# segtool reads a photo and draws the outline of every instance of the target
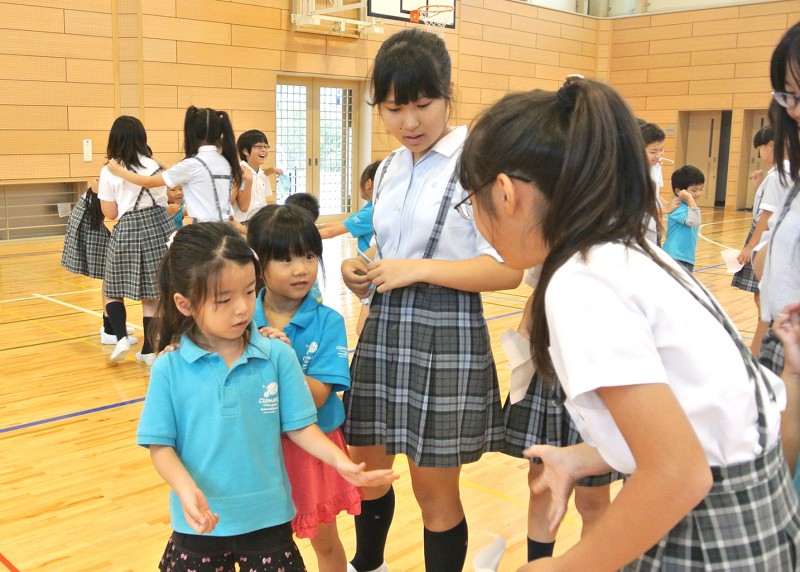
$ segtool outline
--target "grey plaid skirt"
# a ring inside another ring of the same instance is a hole
[[[478,460],[484,452],[503,450],[504,430],[497,376],[480,295],[426,284],[415,284],[410,286],[375,295],[351,365],[351,389],[344,394],[346,420],[343,429],[347,443],[354,446],[385,445],[388,454],[404,454],[416,465],[422,467],[455,467]]]
[[[574,445],[583,442],[580,434],[563,403],[564,397],[563,390],[558,382],[551,385],[534,376],[523,399],[515,404],[506,401],[503,409],[506,427],[504,453],[514,457],[523,458],[523,450],[535,444],[540,444],[561,447]],[[586,477],[577,481],[577,486],[603,486],[623,478],[623,473],[611,472],[600,475]],[[532,462],[541,463],[537,458]]]
[[[797,497],[781,447],[777,445],[754,461],[722,468],[713,468],[714,482],[711,490],[704,500],[675,526],[666,536],[636,561],[622,569],[627,571],[661,570],[670,571],[715,571],[719,570],[749,572],[757,571],[772,572],[797,570],[800,563],[798,552],[800,548],[800,515]]]
[[[784,350],[782,344],[774,333],[771,327],[770,327],[762,340],[759,357],[759,362],[777,375],[781,376],[784,366]]]
[[[115,227],[109,244],[104,281],[104,294],[110,298],[126,298],[134,300],[155,300],[157,296],[156,274],[158,266],[167,249],[166,243],[170,235],[176,230],[173,221],[168,216],[165,209],[159,206],[155,206],[142,209],[129,211],[122,216]]]
[[[105,271],[107,250],[111,233],[103,224],[96,230],[91,228],[87,215],[87,200],[84,194],[77,202],[69,218],[65,234],[61,261],[61,265],[70,272],[87,276],[98,279],[103,279]]]
[[[758,281],[755,276],[753,268],[751,263],[747,263],[738,271],[734,274],[731,285],[737,288],[754,293],[759,293],[758,285]],[[756,222],[754,219],[744,244],[747,245],[753,234],[756,226]]]

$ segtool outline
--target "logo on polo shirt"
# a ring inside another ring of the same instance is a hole
[[[267,414],[276,413],[278,410],[278,404],[279,400],[278,395],[278,386],[277,382],[273,382],[261,387],[263,388],[263,394],[258,403],[261,405],[261,412]]]

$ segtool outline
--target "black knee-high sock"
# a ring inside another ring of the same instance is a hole
[[[424,530],[424,554],[426,570],[441,572],[462,572],[466,558],[468,539],[468,529],[466,517],[460,523],[450,530],[439,532],[433,532],[427,529]]]
[[[143,328],[144,332],[143,341],[141,352],[143,354],[149,354],[154,352],[151,342],[151,326],[153,318],[151,317],[143,317]]]
[[[106,304],[106,312],[111,323],[113,332],[119,341],[120,340],[127,336],[126,315],[126,309],[123,302],[113,301]]]
[[[541,558],[550,557],[553,555],[555,542],[539,542],[528,538],[527,542],[528,562]]]
[[[361,502],[361,514],[354,517],[357,543],[356,548],[356,553],[351,563],[354,568],[359,571],[371,571],[381,566],[384,561],[384,550],[388,533],[393,517],[395,506],[395,494],[392,486],[382,498]]]
[[[114,331],[112,325],[106,313],[104,313],[103,316],[103,329],[106,334],[112,334],[112,336]]]

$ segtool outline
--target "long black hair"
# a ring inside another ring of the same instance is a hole
[[[138,118],[131,116],[120,116],[115,119],[109,132],[106,155],[109,160],[115,160],[130,170],[136,167],[142,167],[139,156],[152,157],[152,152],[147,143],[147,136],[144,126]]]
[[[219,111],[209,108],[198,108],[194,106],[189,106],[186,111],[184,123],[184,148],[186,157],[191,157],[197,154],[200,146],[204,144],[217,146],[231,167],[233,188],[240,188],[242,180],[242,172],[238,157],[235,137],[231,121],[226,111]]]
[[[240,233],[228,222],[209,222],[183,226],[174,236],[172,242],[160,264],[157,276],[159,299],[153,330],[156,334],[152,344],[159,351],[169,344],[177,342],[184,333],[197,343],[200,339],[195,319],[180,312],[174,303],[174,295],[178,293],[187,298],[193,308],[200,308],[209,297],[213,297],[223,268],[229,262],[241,265],[253,265],[255,276],[259,274],[258,260]],[[246,329],[244,334],[245,340],[250,333]]]
[[[554,378],[554,369],[548,350],[550,338],[544,304],[548,285],[556,270],[576,254],[586,255],[590,248],[601,243],[620,242],[644,251],[675,276],[673,271],[659,261],[645,236],[648,220],[658,217],[655,185],[649,175],[649,166],[639,125],[624,100],[611,88],[597,81],[574,78],[556,92],[538,90],[507,95],[480,116],[466,140],[458,168],[461,185],[474,193],[473,198],[493,220],[494,214],[489,197],[489,189],[500,173],[532,182],[550,204],[540,219],[542,237],[549,251],[534,296],[531,344],[537,372],[548,380]]]
[[[797,132],[800,127],[788,114],[787,110],[781,107],[771,109],[770,118],[775,128],[774,163],[783,183],[787,183],[784,170],[781,166],[787,157],[790,164],[790,177],[792,181],[797,180],[800,169],[800,137]],[[796,85],[800,87],[800,21],[786,32],[777,45],[772,55],[770,67],[770,78],[773,91],[785,92],[787,73],[791,75]]]

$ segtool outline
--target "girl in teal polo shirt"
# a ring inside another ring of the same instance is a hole
[[[261,572],[306,570],[293,538],[290,522],[295,513],[281,447],[281,434],[332,467],[355,486],[393,481],[396,477],[389,471],[364,472],[364,465],[357,465],[316,427],[316,407],[294,352],[282,342],[259,335],[252,323],[256,300],[256,277],[259,270],[257,258],[234,227],[226,223],[208,223],[186,226],[177,232],[159,270],[158,349],[180,343],[175,351],[163,354],[154,364],[137,435],[137,443],[148,448],[157,471],[171,487],[170,502],[172,533],[159,566],[160,570],[206,572],[220,569],[233,570],[236,562],[243,569]]]
[[[294,205],[268,205],[254,215],[248,225],[248,242],[259,257],[264,286],[257,297],[254,321],[259,328],[269,327],[270,335],[288,338],[297,356],[317,407],[317,425],[345,453],[347,449],[340,427],[345,419],[344,407],[337,393],[350,389],[350,382],[346,330],[343,317],[336,311],[321,304],[316,296],[309,294],[316,281],[322,253],[322,240],[314,223],[304,210]],[[360,515],[362,492],[333,471],[320,463],[290,439],[283,438],[283,450],[297,513],[291,525],[299,538],[309,538],[318,560],[318,569],[322,572],[346,570],[347,563],[345,551],[338,535],[335,516],[342,511]]]

